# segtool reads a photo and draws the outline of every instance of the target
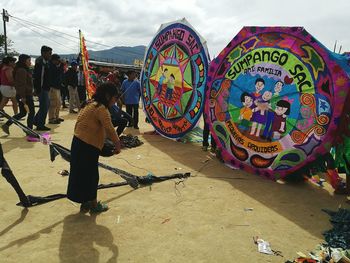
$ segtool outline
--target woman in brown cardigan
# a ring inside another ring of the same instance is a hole
[[[25,54],[21,54],[13,72],[14,82],[14,86],[16,90],[16,98],[18,102],[19,106],[19,113],[13,116],[14,118],[18,120],[24,117],[28,114],[27,121],[27,126],[31,129],[33,129],[33,123],[35,112],[34,104],[33,99],[33,86],[32,75],[30,71],[31,61],[31,57]],[[1,126],[2,130],[7,134],[9,134],[9,128],[12,123],[10,119],[5,124]]]
[[[99,156],[104,144],[106,137],[110,139],[115,145],[115,154],[120,153],[120,143],[119,138],[113,127],[108,109],[116,103],[118,94],[115,86],[111,83],[103,83],[97,89],[91,100],[81,107],[74,130],[74,134],[71,149],[70,173],[67,193],[67,197],[74,202],[81,203],[81,212],[87,212],[98,213],[108,210],[108,206],[97,201],[97,188],[99,179],[98,162]]]

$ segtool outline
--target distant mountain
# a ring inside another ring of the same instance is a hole
[[[96,51],[88,50],[90,60],[94,60],[113,63],[133,65],[136,58],[137,59],[143,61],[146,50],[146,46],[141,45],[139,46],[131,47],[121,46],[117,46],[113,48],[104,50]],[[60,54],[61,57],[69,60],[76,59],[77,55],[75,54]]]
[[[91,60],[96,60],[100,61],[116,63],[125,64],[134,64],[135,59],[143,61],[146,50],[146,46],[142,46],[128,47],[124,46],[116,47],[110,49],[97,51],[87,51],[89,52],[89,56]]]

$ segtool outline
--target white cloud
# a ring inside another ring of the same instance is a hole
[[[342,45],[343,50],[350,50],[350,41],[348,31],[350,24],[350,17],[348,13],[350,6],[350,0],[340,0],[333,2],[326,0],[297,0],[289,1],[266,0],[262,1],[254,0],[249,1],[237,0],[180,0],[176,1],[156,0],[120,0],[116,1],[104,0],[34,0],[20,1],[10,0],[3,6],[13,16],[55,29],[77,37],[80,28],[87,39],[111,46],[121,46],[148,45],[161,24],[185,17],[207,41],[211,56],[218,54],[239,31],[242,27],[248,25],[275,26],[279,25],[290,26],[303,26],[317,39],[329,48],[333,50],[334,41],[338,40],[338,45]],[[21,53],[38,54],[42,44],[50,45],[56,53],[70,53],[78,51],[78,39],[62,38],[62,34],[55,34],[41,30],[36,27],[29,29],[27,23],[20,24],[10,17],[10,21],[7,25],[9,38],[13,40],[15,49]],[[97,50],[107,48],[93,44],[89,44],[89,48]]]

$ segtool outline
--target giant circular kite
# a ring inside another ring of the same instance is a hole
[[[186,20],[182,20],[162,25],[150,45],[146,54],[143,70],[141,76],[142,97],[145,113],[157,132],[169,138],[180,138],[193,128],[197,123],[200,117],[204,107],[204,101],[208,63],[208,53],[204,40],[200,37]]]
[[[244,27],[211,64],[209,71],[206,110],[207,120],[216,141],[222,151],[223,158],[228,165],[273,179],[281,178],[315,159],[319,154],[323,154],[330,150],[336,129],[350,83],[349,78],[337,56],[330,52],[301,27]]]

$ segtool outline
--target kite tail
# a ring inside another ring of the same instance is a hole
[[[22,189],[20,185],[9,166],[3,155],[3,151],[1,143],[0,145],[0,161],[1,173],[2,175],[13,188],[16,192],[22,205],[25,207],[29,207],[30,205],[29,201],[26,195]]]

